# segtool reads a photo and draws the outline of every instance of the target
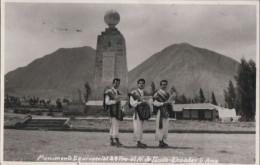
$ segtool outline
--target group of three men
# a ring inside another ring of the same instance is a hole
[[[129,98],[129,107],[134,109],[133,119],[133,123],[134,141],[137,141],[137,148],[145,148],[148,146],[142,142],[143,128],[144,121],[149,119],[150,117],[151,103],[152,105],[153,112],[156,116],[156,128],[155,139],[159,141],[159,147],[168,147],[168,145],[163,141],[167,139],[168,133],[169,112],[172,111],[172,101],[168,101],[170,96],[168,92],[166,92],[166,88],[168,83],[165,79],[160,82],[160,89],[154,95],[150,101],[150,104],[145,100],[143,98],[150,95],[144,90],[145,84],[145,80],[140,78],[137,82],[138,88],[132,91],[128,94]],[[111,146],[123,147],[119,140],[119,127],[118,122],[123,120],[123,110],[119,99],[117,99],[121,94],[118,89],[120,84],[120,79],[116,78],[112,82],[113,87],[104,92],[104,108],[109,111],[110,119],[110,142]]]

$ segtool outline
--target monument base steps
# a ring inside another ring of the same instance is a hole
[[[18,129],[29,130],[64,130],[69,129],[69,127],[68,123],[69,119],[65,118],[63,119],[30,119],[23,123]]]

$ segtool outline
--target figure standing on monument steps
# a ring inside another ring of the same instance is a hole
[[[167,139],[168,133],[169,114],[172,110],[173,112],[172,106],[171,104],[175,102],[173,101],[171,101],[172,95],[171,97],[167,91],[166,93],[167,84],[168,86],[168,81],[166,80],[162,80],[160,83],[160,87],[161,89],[154,94],[154,96],[153,101],[154,99],[153,106],[154,104],[153,113],[157,115],[156,120],[156,128],[155,139],[158,140],[159,140],[159,147],[168,147],[168,145],[163,141]]]
[[[104,110],[108,111],[110,118],[110,142],[111,146],[123,147],[119,140],[119,127],[118,122],[123,120],[123,116],[124,116],[123,112],[124,110],[122,106],[121,105],[121,99],[120,97],[121,93],[118,89],[118,88],[120,84],[120,79],[116,78],[114,78],[112,83],[113,87],[104,92],[104,101],[103,106],[104,104]]]
[[[144,96],[148,96],[148,92],[144,91],[145,84],[145,80],[144,79],[140,79],[137,81],[138,87],[138,89],[134,90],[133,91],[129,93],[129,100],[130,98],[129,104],[130,108],[133,107],[135,108],[133,118],[134,137],[134,141],[137,141],[137,147],[140,148],[146,148],[147,146],[146,144],[142,143],[143,130],[143,126],[144,120],[148,120],[150,117],[150,107],[148,103],[144,101],[142,97]]]

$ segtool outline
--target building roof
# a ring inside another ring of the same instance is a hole
[[[103,106],[103,101],[89,101],[85,104],[88,106]],[[125,105],[127,102],[128,101],[122,101],[122,105]]]
[[[225,108],[208,103],[200,103],[196,104],[175,104],[174,103],[173,108],[175,112],[180,112],[184,109],[203,109],[212,110],[216,109],[218,111],[219,117],[236,117],[237,115],[236,116],[236,111],[235,109],[231,109]]]
[[[223,117],[221,118],[226,117],[236,117],[237,115],[236,114],[236,110],[234,108],[232,109],[225,108],[213,105],[211,106],[215,106],[218,111],[219,115],[219,117]]]
[[[197,104],[174,104],[173,107],[174,111],[182,111],[184,109],[204,109],[213,110],[217,108],[212,105],[213,104],[207,103],[199,103]]]

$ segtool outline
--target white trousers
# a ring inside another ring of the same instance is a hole
[[[142,141],[143,129],[143,125],[144,121],[140,120],[138,114],[138,112],[137,114],[136,111],[133,116],[133,125],[134,137],[134,141]],[[135,113],[136,113],[136,120],[135,117]]]
[[[119,138],[119,129],[118,120],[114,117],[110,117],[110,138]]]
[[[156,120],[156,127],[155,140],[160,140],[158,141],[165,140],[166,140],[168,135],[168,130],[169,118],[162,118],[162,127],[160,130],[159,125],[160,117],[161,113],[160,110],[158,110]]]

